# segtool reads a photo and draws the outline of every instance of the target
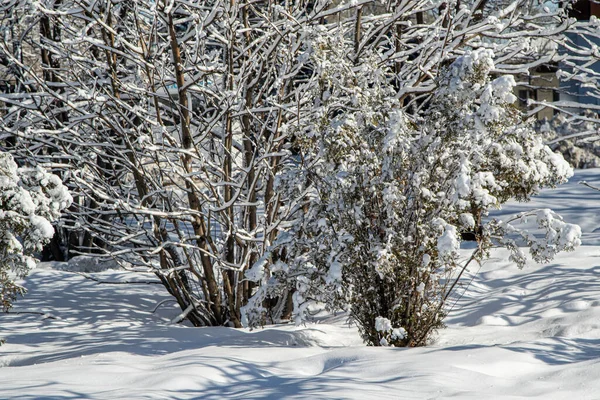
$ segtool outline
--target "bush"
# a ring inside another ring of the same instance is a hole
[[[335,57],[336,43],[330,42],[312,55],[327,83],[318,95],[322,102],[314,113],[317,121],[309,128],[295,132],[302,155],[300,163],[289,166],[281,178],[281,190],[297,198],[303,192],[305,201],[297,206],[298,220],[273,246],[273,251],[287,256],[270,266],[271,279],[264,281],[260,293],[275,293],[292,285],[296,322],[310,317],[310,304],[321,301],[330,309],[346,309],[357,323],[365,341],[373,345],[417,346],[426,344],[432,332],[443,325],[444,304],[467,265],[484,259],[492,245],[492,234],[514,252],[514,259],[523,265],[522,253],[507,234],[517,232],[508,225],[493,221],[485,223],[482,218],[511,198],[527,200],[541,188],[564,182],[573,172],[561,156],[553,153],[512,105],[514,80],[510,75],[490,79],[490,71],[494,68],[493,55],[489,50],[468,51],[448,67],[438,80],[438,87],[422,119],[411,120],[394,104],[393,91],[384,80],[377,79],[381,74],[378,67],[353,69],[340,63],[326,63],[328,57]],[[579,244],[580,231],[576,226],[565,224],[548,210],[548,218],[540,220],[541,226],[554,233],[540,240],[527,236],[534,259],[543,260],[561,250],[570,250]],[[465,265],[459,254],[461,232],[475,232],[477,248]]]
[[[19,278],[25,277],[30,270],[35,267],[36,261],[33,254],[41,251],[44,244],[48,242],[55,233],[51,223],[59,218],[62,211],[71,205],[72,198],[58,177],[49,173],[38,167],[30,167],[18,168],[11,155],[7,153],[0,153],[0,300],[3,311],[8,311],[12,306],[18,295],[22,295],[26,290],[14,281],[14,274]]]

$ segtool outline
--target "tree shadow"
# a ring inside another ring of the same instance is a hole
[[[382,378],[361,378],[354,372],[350,378],[347,370],[338,371],[337,368],[351,367],[351,372],[360,367],[349,362],[345,364],[338,364],[336,368],[324,368],[322,372],[305,376],[290,376],[293,370],[282,373],[278,363],[253,363],[230,357],[206,356],[199,352],[187,355],[178,355],[176,359],[163,360],[144,370],[141,378],[123,382],[119,387],[108,385],[103,389],[97,382],[90,384],[94,377],[88,377],[74,385],[54,380],[46,380],[13,388],[3,393],[3,399],[40,399],[41,396],[27,396],[26,393],[43,391],[50,394],[41,398],[46,399],[117,399],[135,392],[138,398],[206,399],[210,400],[225,399],[256,399],[313,398],[344,399],[349,391],[368,394],[375,388],[377,392],[384,393],[398,390],[398,382],[410,378],[416,378],[415,374],[408,371],[404,374],[399,373],[394,377],[386,376]],[[93,371],[100,379],[107,380],[103,375],[103,370]],[[142,386],[145,382],[152,382],[150,388]],[[160,366],[164,362],[164,369]]]
[[[30,292],[16,304],[15,309],[40,311],[56,318],[45,318],[41,315],[0,313],[0,336],[7,340],[0,354],[0,366],[23,366],[100,353],[119,352],[141,355],[163,355],[179,351],[210,346],[245,347],[292,347],[313,346],[317,344],[310,334],[310,330],[290,331],[271,329],[259,329],[251,332],[223,327],[192,328],[182,325],[169,324],[169,320],[181,311],[174,306],[169,310],[161,309],[162,315],[151,313],[157,302],[171,297],[161,285],[104,285],[91,282],[79,275],[65,272],[47,271],[35,271],[36,276],[25,283]]]
[[[579,268],[556,264],[550,264],[530,272],[526,271],[495,279],[491,277],[496,270],[489,274],[482,273],[475,276],[472,285],[468,289],[470,295],[458,300],[448,317],[447,323],[466,326],[474,326],[482,323],[482,318],[489,316],[498,316],[502,325],[509,326],[518,326],[544,318],[550,318],[554,315],[558,317],[595,308],[600,307],[600,265],[589,268]],[[558,329],[554,335],[550,334],[547,336],[561,336]]]
[[[530,343],[521,343],[517,345],[502,346],[509,350],[522,353],[528,353],[532,354],[538,359],[550,365],[561,365],[600,359],[600,339],[567,338],[555,337],[556,338],[546,339]]]

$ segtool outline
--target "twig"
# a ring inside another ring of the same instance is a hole
[[[474,279],[478,274],[481,269],[482,265],[483,264],[479,263],[479,268],[473,275],[469,281],[461,295],[459,296],[453,304],[448,311],[449,314],[452,311],[456,305],[462,298],[465,294],[469,288]]]
[[[121,284],[162,284],[162,282],[160,281],[108,281],[102,280],[84,273],[79,272],[75,272],[75,273],[80,275],[87,279],[93,280],[99,284],[116,284],[114,285]]]
[[[453,292],[454,288],[461,278],[464,272],[472,261],[475,259],[476,252],[480,249],[476,249],[462,268],[460,272],[454,281],[450,288],[444,296],[442,304],[444,304],[449,296]]]
[[[600,191],[600,187],[597,187],[590,184],[585,181],[581,181],[577,183],[592,189],[593,189],[597,191]]]
[[[166,303],[171,302],[178,302],[174,299],[167,299],[160,301],[154,308],[151,313],[155,313],[160,306]]]
[[[170,323],[174,324],[182,322],[193,309],[194,311],[194,304],[190,304],[184,311],[170,321],[172,322]]]
[[[32,311],[6,311],[3,313],[8,314],[31,314],[40,315],[44,317],[46,318],[44,319],[62,319],[59,317],[57,317],[51,314],[46,313],[42,312]]]

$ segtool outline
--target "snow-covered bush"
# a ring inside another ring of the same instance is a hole
[[[342,39],[318,37],[312,53],[321,78],[321,88],[315,92],[314,124],[293,131],[301,151],[301,162],[289,165],[280,176],[280,190],[305,201],[297,205],[298,219],[271,249],[285,248],[286,260],[279,260],[270,267],[271,279],[260,273],[263,286],[256,296],[277,293],[277,286],[294,285],[294,314],[298,323],[310,315],[310,303],[322,302],[332,309],[347,309],[358,324],[365,341],[373,345],[415,346],[425,344],[434,329],[442,326],[445,302],[466,263],[482,260],[494,243],[506,245],[515,253],[514,258],[521,264],[519,251],[512,241],[502,239],[511,232],[510,224],[493,221],[486,223],[481,218],[511,198],[526,200],[541,188],[564,182],[573,172],[564,159],[550,150],[512,104],[515,100],[512,90],[515,83],[511,76],[489,77],[494,64],[491,50],[468,51],[439,75],[438,88],[422,118],[410,121],[400,108],[385,77],[390,72],[376,66],[376,61],[364,63],[359,70],[344,62]],[[533,258],[546,261],[557,251],[573,249],[579,242],[580,230],[561,221],[548,211],[539,224],[549,232],[543,240],[529,237]],[[475,232],[478,246],[469,261],[461,260],[459,253],[462,232]],[[250,307],[248,315],[256,316],[257,309]]]
[[[35,265],[34,254],[40,252],[44,244],[50,240],[54,234],[54,229],[51,223],[59,218],[62,210],[70,206],[72,198],[58,176],[49,173],[38,167],[18,167],[9,153],[0,153],[0,300],[3,311],[10,309],[17,296],[23,294],[25,289],[14,281],[12,274],[20,278],[24,277]]]

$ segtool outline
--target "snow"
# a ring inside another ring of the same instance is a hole
[[[387,332],[392,330],[392,325],[390,321],[386,318],[382,317],[376,317],[375,328],[378,332]]]
[[[324,398],[347,399],[469,399],[492,398],[597,399],[600,388],[600,228],[600,193],[576,184],[582,179],[599,186],[600,169],[577,171],[569,184],[544,192],[530,203],[510,203],[493,216],[507,216],[518,212],[550,208],[562,215],[565,221],[581,225],[583,245],[573,253],[559,253],[551,264],[530,264],[521,270],[510,262],[508,250],[494,250],[485,265],[471,267],[454,300],[444,330],[440,330],[433,345],[422,348],[376,348],[363,346],[356,328],[345,325],[345,315],[324,315],[315,323],[302,326],[279,325],[263,329],[197,328],[169,322],[182,312],[160,284],[153,275],[98,268],[82,274],[76,267],[84,262],[40,264],[24,282],[30,293],[16,303],[12,314],[0,314],[0,336],[8,340],[0,349],[0,399],[72,398],[101,399],[164,399],[283,398],[306,399]],[[140,282],[123,284],[99,283],[91,278],[106,282]]]
[[[38,242],[51,239],[54,234],[54,229],[51,223],[45,218],[36,215],[32,215],[29,217],[32,228],[29,236],[29,240],[33,241]]]
[[[456,229],[457,228],[451,225],[447,224],[444,227],[444,231],[442,235],[438,238],[437,245],[440,260],[444,260],[446,258],[450,255],[454,253],[460,248],[460,244],[458,240],[458,234]]]

